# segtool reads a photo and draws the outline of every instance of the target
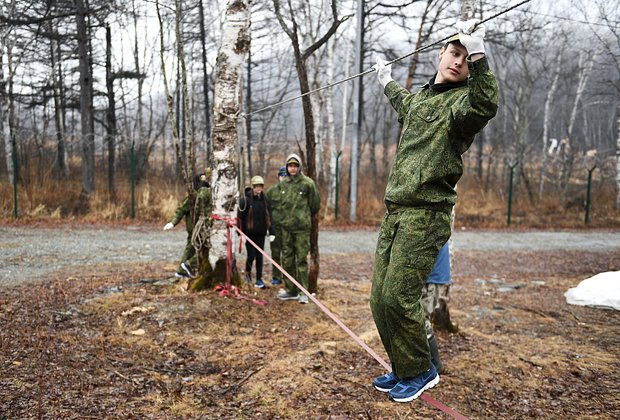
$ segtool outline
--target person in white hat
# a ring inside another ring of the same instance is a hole
[[[264,179],[257,175],[251,178],[251,187],[246,189],[245,193],[245,197],[240,200],[238,216],[240,220],[242,232],[245,234],[262,250],[264,249],[265,236],[269,235],[271,239],[275,234],[275,230],[272,222],[270,205],[263,192],[264,186]],[[252,283],[251,277],[252,265],[256,260],[256,274],[255,287],[262,289],[267,288],[262,278],[263,270],[263,255],[250,242],[246,240],[246,249],[247,257],[245,267],[245,282]]]

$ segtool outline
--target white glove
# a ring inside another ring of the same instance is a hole
[[[479,23],[479,19],[471,19],[466,21],[460,21],[456,23],[456,29],[458,30],[460,43],[467,49],[469,56],[476,54],[485,54],[484,40],[485,32],[485,28],[483,24],[475,25]]]
[[[384,88],[389,82],[393,80],[391,76],[391,64],[386,66],[387,62],[378,56],[375,56],[376,60],[376,64],[372,66],[372,69],[376,71],[379,82],[380,82]]]
[[[270,243],[274,241],[275,239],[275,235],[270,235],[268,236],[269,240]]]
[[[171,223],[167,223],[164,227],[163,230],[166,231],[171,229],[175,226]]]

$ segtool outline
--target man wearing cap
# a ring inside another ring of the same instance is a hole
[[[282,207],[282,195],[284,194],[284,190],[282,182],[287,176],[286,166],[282,166],[278,172],[278,183],[267,190],[266,196],[271,206],[272,212],[272,221],[275,227],[275,238],[270,243],[271,256],[275,263],[282,266],[282,237],[281,226],[284,210]],[[272,265],[272,276],[271,285],[281,285],[283,277],[281,271],[274,265]]]
[[[275,231],[271,217],[271,207],[263,192],[264,185],[264,181],[262,177],[257,175],[251,178],[251,188],[247,188],[245,192],[245,197],[240,200],[238,216],[240,220],[242,232],[262,250],[264,249],[265,236],[269,233],[271,241]],[[251,283],[251,272],[254,261],[256,261],[256,278],[255,287],[263,290],[266,286],[262,278],[263,264],[263,255],[250,242],[246,240],[246,251],[247,255],[245,269],[246,282]]]
[[[304,288],[308,289],[308,263],[307,258],[310,246],[311,217],[320,210],[320,197],[318,189],[313,180],[302,173],[301,160],[297,154],[292,154],[287,157],[286,162],[287,178],[281,182],[283,189],[281,196],[281,207],[283,214],[281,221],[282,251],[283,268],[299,282]],[[308,297],[304,294],[289,280],[285,279],[285,288],[280,291],[277,296],[279,300],[297,300],[301,303],[308,303]]]
[[[497,112],[498,104],[497,82],[487,63],[484,45],[484,27],[474,20],[457,23],[458,38],[452,38],[440,49],[437,73],[417,93],[410,93],[391,78],[391,67],[379,58],[375,67],[385,93],[403,125],[401,135],[388,180],[384,200],[387,210],[381,225],[375,256],[370,305],[380,337],[392,364],[392,372],[374,379],[373,386],[378,390],[387,393],[392,401],[408,403],[439,382],[439,376],[431,358],[425,327],[425,316],[421,301],[422,291],[440,250],[451,235],[450,214],[456,200],[455,186],[463,171],[462,155],[470,146],[475,136]]]

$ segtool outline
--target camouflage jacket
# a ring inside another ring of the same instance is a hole
[[[170,221],[175,227],[184,217],[185,219],[187,232],[192,232],[193,228],[193,224],[190,217],[189,200],[189,196],[186,196],[177,208],[174,215]]]
[[[198,210],[195,216],[196,220],[202,214],[208,217],[212,211],[212,202],[211,189],[207,187],[201,187],[196,193],[196,199],[198,206],[196,207]],[[190,201],[188,196],[186,196],[176,210],[174,215],[169,222],[176,226],[184,217],[185,219],[187,232],[190,233],[193,231],[194,222],[190,216]]]
[[[300,173],[296,177],[288,176],[285,180],[281,181],[282,187],[280,207],[281,212],[281,218],[278,227],[289,231],[301,231],[310,230],[311,224],[311,216],[319,211],[320,207],[320,197],[318,188],[312,179]]]
[[[384,200],[389,212],[404,207],[418,207],[450,212],[456,201],[455,187],[463,172],[463,164],[461,156],[471,145],[475,136],[498,111],[498,89],[495,77],[489,68],[486,57],[474,62],[468,61],[469,76],[467,85],[442,92],[434,91],[427,83],[418,93],[410,93],[393,80],[385,86],[385,93],[398,115],[399,121],[403,124],[401,136],[389,177]]]
[[[279,182],[267,190],[265,194],[270,203],[271,207],[271,215],[273,223],[276,229],[280,229],[280,224],[284,215],[285,210],[282,205],[283,199],[283,194],[285,193],[284,184],[283,182]]]

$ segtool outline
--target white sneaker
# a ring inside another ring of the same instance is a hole
[[[184,261],[181,265],[182,269],[186,272],[188,276],[193,277],[193,272],[192,272],[190,267]]]
[[[277,293],[277,298],[280,300],[297,300],[301,297],[296,293],[290,293],[283,289],[282,289]]]
[[[304,294],[300,294],[298,299],[299,303],[303,304],[307,304],[309,301],[309,300],[308,296]]]

